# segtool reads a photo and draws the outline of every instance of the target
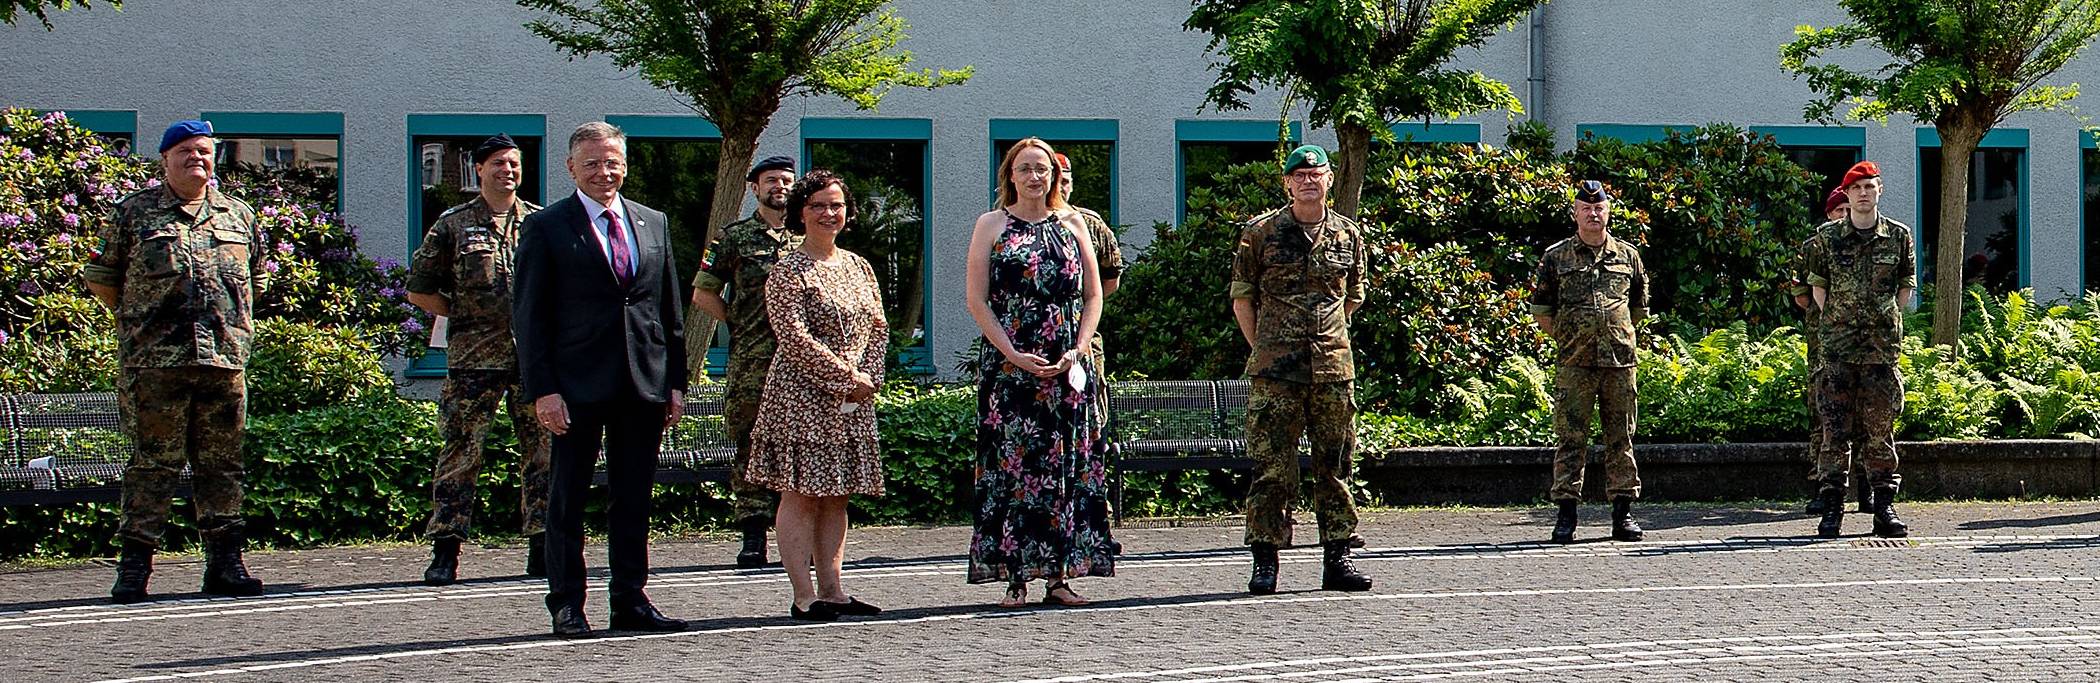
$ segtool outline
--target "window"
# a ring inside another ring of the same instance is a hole
[[[928,278],[928,224],[931,121],[926,119],[813,118],[802,121],[803,149],[801,171],[828,169],[844,177],[854,197],[852,228],[842,236],[839,244],[869,260],[880,282],[893,340],[891,345],[901,363],[919,373],[934,372],[926,330]]]
[[[88,110],[63,110],[65,117],[74,124],[88,130],[103,139],[108,153],[119,156],[129,155],[134,152],[136,133],[136,111]],[[39,110],[39,114],[48,113]]]
[[[341,181],[340,172],[343,129],[342,113],[202,112],[199,117],[211,123],[218,141],[218,165],[224,170],[239,165],[249,165],[262,168],[304,171],[320,176],[322,185],[331,177],[337,186],[337,204],[340,211]]]
[[[1189,196],[1196,191],[1214,186],[1216,174],[1236,165],[1259,162],[1275,163],[1302,139],[1302,123],[1289,122],[1287,132],[1278,122],[1251,120],[1177,120],[1175,124],[1177,151],[1177,222],[1186,218]]]
[[[1865,134],[1864,128],[1825,126],[1752,126],[1751,132],[1773,136],[1789,160],[1816,175],[1819,181],[1805,198],[1814,224],[1824,221],[1823,206],[1829,192],[1837,187],[1847,170],[1864,158]]]
[[[1117,155],[1118,121],[1111,119],[992,119],[990,123],[991,134],[990,197],[988,205],[996,203],[998,189],[997,172],[1007,150],[1021,139],[1032,136],[1042,138],[1072,162],[1073,170],[1071,204],[1097,211],[1111,224],[1116,224]]]
[[[628,171],[621,194],[663,212],[669,221],[667,232],[679,271],[680,301],[691,299],[687,289],[695,276],[709,231],[718,227],[703,224],[711,212],[720,148],[720,131],[712,124],[694,115],[610,115],[605,119],[628,134]],[[726,372],[728,326],[716,325],[707,356],[707,371],[714,375]],[[772,155],[766,151],[757,155],[758,159]],[[695,310],[687,315],[705,317]]]
[[[434,114],[409,114],[407,121],[409,171],[407,224],[409,253],[421,244],[431,222],[446,209],[470,200],[479,190],[470,162],[465,169],[450,160],[466,157],[471,162],[471,150],[496,133],[507,133],[518,143],[523,167],[517,196],[537,204],[544,204],[544,145],[545,123],[542,115]],[[443,377],[446,368],[442,350],[432,350],[407,370],[409,377]]]
[[[1410,121],[1392,124],[1390,128],[1398,144],[1455,144],[1478,145],[1482,139],[1480,125],[1476,123],[1426,123]]]
[[[1578,124],[1576,131],[1577,145],[1584,138],[1592,135],[1602,138],[1611,138],[1630,143],[1638,143],[1660,141],[1666,138],[1666,132],[1673,130],[1684,132],[1691,130],[1695,127],[1677,124],[1605,124]]]
[[[2081,220],[2082,226],[2081,243],[2081,282],[2083,291],[2100,290],[2100,149],[2096,149],[2096,135],[2081,131]]]
[[[1962,277],[1963,286],[1980,284],[1992,293],[2004,293],[2027,286],[2026,211],[2026,160],[2027,132],[2023,129],[1999,129],[1991,132],[1972,156],[1967,194],[1968,204],[1963,244]],[[1918,222],[1914,224],[1919,244],[1917,250],[1920,285],[1935,282],[1941,209],[1939,186],[1943,162],[1936,130],[1920,127],[1918,134],[1920,165],[1918,192],[1921,209]]]

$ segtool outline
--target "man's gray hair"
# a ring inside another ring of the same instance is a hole
[[[579,145],[585,142],[600,140],[610,140],[619,144],[624,154],[626,147],[627,134],[615,125],[601,121],[593,121],[579,125],[571,134],[568,141],[568,149],[571,155]]]

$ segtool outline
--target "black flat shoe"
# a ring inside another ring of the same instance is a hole
[[[553,613],[553,634],[558,637],[567,638],[577,638],[587,636],[590,632],[590,626],[579,609],[569,606],[565,606]]]
[[[804,621],[813,621],[826,622],[835,621],[840,617],[835,604],[822,601],[814,601],[809,609],[805,611],[799,607],[791,605],[791,618]]]
[[[830,606],[833,611],[842,616],[876,616],[882,612],[881,608],[865,603],[854,597],[849,597],[847,602],[818,601],[819,603]]]
[[[613,611],[610,624],[611,630],[659,632],[674,632],[687,630],[688,625],[687,621],[668,618],[650,604],[645,603]]]

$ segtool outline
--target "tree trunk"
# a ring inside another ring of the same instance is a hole
[[[1969,178],[1972,157],[1987,129],[1982,126],[1957,123],[1941,123],[1937,128],[1941,139],[1940,210],[1936,249],[1934,285],[1935,299],[1930,343],[1954,349],[1958,344],[1964,296],[1963,273]]]
[[[1334,125],[1339,148],[1331,160],[1338,175],[1332,195],[1333,210],[1346,217],[1353,219],[1357,218],[1368,164],[1369,148],[1372,137],[1371,128],[1358,124],[1344,122]]]
[[[710,213],[700,226],[703,255],[722,227],[740,218],[748,184],[745,179],[753,160],[757,139],[764,129],[765,120],[761,119],[756,126],[723,126]],[[705,374],[707,350],[713,346],[717,320],[692,308],[685,316],[685,330],[688,353],[688,376],[694,380]],[[690,230],[693,223],[686,220],[685,224]]]

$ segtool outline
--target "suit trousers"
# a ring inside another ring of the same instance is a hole
[[[548,500],[545,558],[549,587],[546,603],[551,613],[565,606],[583,607],[585,597],[584,514],[601,444],[605,454],[608,479],[608,601],[614,610],[646,603],[643,591],[648,572],[647,544],[654,477],[664,426],[665,404],[632,398],[594,403],[569,404],[570,426],[566,434],[552,437],[552,477]]]

